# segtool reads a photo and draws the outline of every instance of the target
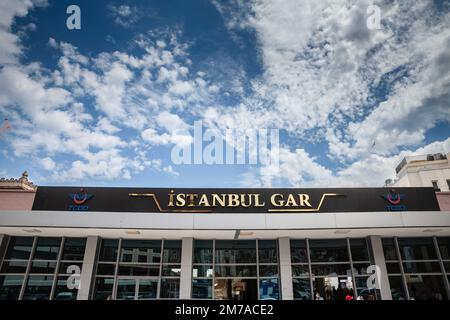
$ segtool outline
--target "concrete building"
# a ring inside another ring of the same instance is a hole
[[[450,153],[445,155],[440,153],[436,154],[431,154],[405,157],[396,168],[397,178],[393,181],[387,181],[386,184],[391,187],[433,187],[436,192],[438,201],[442,210],[450,210]]]

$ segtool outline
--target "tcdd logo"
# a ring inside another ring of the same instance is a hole
[[[93,195],[89,194],[82,188],[81,187],[80,191],[72,194],[69,194],[70,199],[72,200],[74,204],[69,205],[69,210],[72,211],[87,211],[89,210],[89,206],[85,205],[85,202],[93,197]]]
[[[389,190],[389,191],[387,195],[383,195],[382,197],[389,202],[389,205],[385,206],[388,211],[404,211],[406,210],[406,206],[400,203],[405,197],[405,195],[397,193],[394,189]]]

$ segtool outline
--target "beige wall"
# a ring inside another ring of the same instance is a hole
[[[441,211],[450,211],[450,192],[437,192],[436,195]]]
[[[35,191],[13,190],[0,190],[0,211],[5,210],[31,210],[36,192]]]

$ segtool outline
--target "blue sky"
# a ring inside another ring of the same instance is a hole
[[[0,176],[17,177],[26,169],[37,185],[160,186],[187,187],[260,187],[381,186],[386,178],[395,178],[394,168],[404,155],[450,151],[450,4],[445,1],[423,1],[413,4],[407,1],[300,1],[296,0],[220,1],[202,0],[182,1],[95,1],[10,0],[0,3],[0,117],[9,119],[11,129],[0,133]],[[176,164],[171,156],[172,149],[189,145],[195,121],[202,121],[204,130],[210,129],[223,135],[227,130],[277,129],[280,137],[279,163],[238,165]],[[68,30],[66,8],[73,3],[81,8],[81,30]],[[380,12],[379,28],[368,28],[367,20],[373,18],[373,4]]]

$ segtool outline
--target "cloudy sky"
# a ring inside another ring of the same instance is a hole
[[[93,185],[104,186],[267,187],[382,186],[386,178],[395,178],[395,167],[404,155],[443,152],[450,152],[450,1],[381,1],[245,0],[111,1],[1,0],[0,5],[0,117],[9,119],[10,129],[0,131],[0,176],[19,177],[22,171],[28,170],[32,180],[39,185]],[[190,145],[194,122],[201,120],[204,128],[222,132],[231,129],[278,129],[280,138],[279,164],[233,165],[177,165],[171,159],[172,148]],[[75,3],[81,8],[81,30],[68,30],[66,7]],[[380,9],[380,29],[367,28],[367,20],[375,18],[372,4]]]

